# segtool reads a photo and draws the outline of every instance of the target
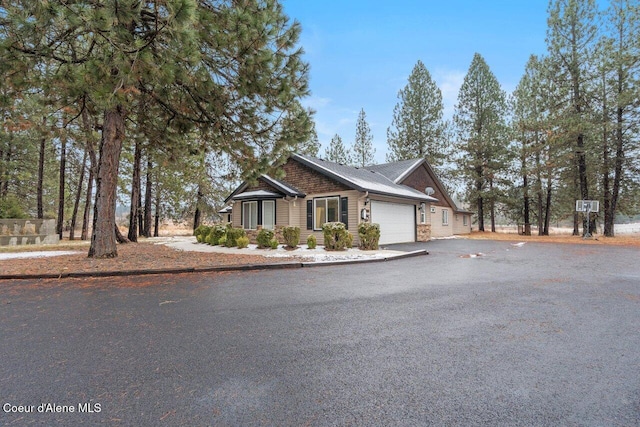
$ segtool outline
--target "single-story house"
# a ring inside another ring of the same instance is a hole
[[[298,226],[301,230],[301,242],[305,242],[309,234],[314,234],[319,244],[323,244],[322,225],[327,222],[343,222],[354,237],[354,246],[359,243],[357,231],[359,222],[380,223],[381,244],[427,241],[432,238],[471,233],[471,212],[458,209],[425,159],[415,159],[359,168],[336,163],[305,155],[293,154],[282,167],[286,177],[280,180],[263,174],[254,186],[244,182],[224,201],[231,206],[231,221],[233,226],[245,228],[252,238],[260,228],[279,230],[283,226]]]

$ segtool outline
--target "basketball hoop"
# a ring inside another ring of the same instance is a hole
[[[576,200],[576,212],[582,212],[587,214],[587,231],[583,237],[584,239],[592,237],[590,227],[590,215],[592,212],[599,213],[599,201],[595,200]]]

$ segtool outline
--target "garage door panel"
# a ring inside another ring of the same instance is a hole
[[[413,205],[400,204],[384,202],[371,201],[371,222],[380,224],[381,235],[380,240],[380,244],[385,244],[411,242],[415,241],[415,209]]]

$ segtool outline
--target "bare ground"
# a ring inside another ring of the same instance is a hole
[[[45,245],[20,247],[19,251],[68,250],[79,251],[79,254],[48,257],[0,260],[0,274],[7,275],[65,274],[72,272],[114,272],[132,270],[140,270],[198,268],[252,264],[282,263],[291,260],[287,258],[269,258],[258,255],[246,255],[215,253],[191,252],[181,251],[165,246],[142,241],[138,243],[131,243],[118,245],[118,257],[110,259],[95,259],[87,257],[89,243],[85,242],[72,242],[64,241],[57,245]],[[15,250],[10,252],[19,252]]]

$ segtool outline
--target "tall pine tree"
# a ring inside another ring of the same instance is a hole
[[[352,160],[355,165],[361,167],[372,165],[374,162],[375,149],[372,144],[373,136],[370,128],[366,120],[366,115],[363,108],[362,110],[361,108],[356,125],[356,133],[354,142],[351,149],[353,156]]]
[[[478,230],[484,231],[485,210],[487,201],[492,221],[492,232],[495,224],[495,206],[497,199],[497,187],[499,175],[506,166],[507,146],[505,117],[506,111],[506,95],[482,56],[476,53],[461,86],[455,111],[454,120],[459,140],[458,145],[458,168],[467,185],[466,198],[476,210],[478,218]]]
[[[351,154],[348,149],[344,145],[340,136],[337,133],[331,140],[329,147],[326,148],[324,156],[326,160],[338,163],[347,165],[352,163]]]
[[[416,158],[426,158],[429,163],[438,170],[447,158],[445,147],[445,133],[446,125],[443,119],[443,108],[442,94],[422,61],[418,61],[410,74],[407,85],[398,94],[399,101],[394,108],[392,125],[387,130],[387,142],[390,151],[387,155],[387,161],[395,161]]]

